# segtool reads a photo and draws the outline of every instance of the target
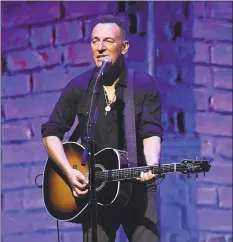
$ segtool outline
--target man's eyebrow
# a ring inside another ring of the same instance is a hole
[[[113,37],[105,37],[104,40],[111,39],[111,40],[115,40],[115,38]],[[93,40],[94,39],[98,39],[99,41],[100,38],[96,36],[91,39]]]

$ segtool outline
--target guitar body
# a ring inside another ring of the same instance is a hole
[[[88,195],[84,198],[75,198],[73,195],[68,182],[65,176],[56,164],[49,157],[44,168],[43,189],[43,194],[45,206],[49,214],[57,220],[66,221],[71,221],[76,220],[83,212],[87,208],[89,203],[89,199]],[[104,182],[100,175],[98,178],[96,174],[96,193],[98,205],[102,206],[113,205],[119,208],[125,205],[129,200],[131,193],[131,181],[128,180],[124,181]],[[128,168],[128,163],[126,158],[126,152],[117,150],[110,148],[106,148],[95,154],[96,169],[94,173],[102,172],[106,170],[119,169]],[[82,156],[84,149],[84,147],[74,142],[67,142],[63,144],[64,150],[71,167],[78,170],[84,174],[88,174],[88,161],[84,167],[81,164]]]
[[[208,172],[211,166],[208,160],[197,160],[183,159],[180,163],[160,164],[154,166],[128,167],[128,163],[127,152],[110,148],[106,148],[95,154],[95,173],[96,193],[98,205],[103,206],[112,205],[119,209],[123,207],[128,201],[131,195],[132,184],[132,180],[138,178],[142,172],[146,172],[150,171],[154,174],[165,174],[171,172],[178,172],[189,177],[193,174]],[[88,206],[89,204],[89,198],[88,194],[85,198],[75,198],[70,187],[66,177],[55,163],[49,157],[44,168],[43,187],[43,194],[45,206],[49,214],[55,219],[63,221],[71,221],[80,222],[82,218],[81,216]],[[64,150],[71,167],[78,170],[88,177],[88,170],[89,172],[88,162],[83,167],[81,164],[84,148],[84,147],[74,142],[67,142],[63,144]]]

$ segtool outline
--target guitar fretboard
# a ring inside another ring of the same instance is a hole
[[[137,167],[133,168],[116,169],[99,172],[96,173],[96,178],[101,178],[106,182],[117,181],[130,179],[134,179],[140,177],[141,172],[148,172],[151,170],[153,174],[158,174],[160,175],[171,172],[180,172],[183,171],[184,173],[186,168],[188,170],[187,166],[183,166],[179,164],[175,163],[174,164],[170,164],[166,165],[167,164],[161,165],[157,165],[152,167],[150,166]]]

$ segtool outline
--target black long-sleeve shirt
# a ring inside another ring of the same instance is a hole
[[[96,71],[91,69],[70,81],[63,91],[48,121],[41,126],[42,137],[53,136],[57,136],[62,140],[65,132],[68,132],[73,124],[77,114],[81,132],[81,141],[84,142],[84,137],[86,136],[88,115],[89,115],[90,104]],[[143,139],[153,136],[158,136],[162,138],[163,132],[161,121],[161,103],[160,94],[155,80],[152,76],[142,73],[135,72],[134,77],[134,96],[135,112],[137,144],[139,163],[140,166],[145,164],[143,153]],[[128,88],[125,77],[125,69],[123,68],[118,82],[116,86],[116,101],[111,107],[111,111],[105,116],[105,110],[106,102],[103,87],[100,88],[100,92],[98,104],[98,115],[94,137],[96,151],[109,147],[126,150],[126,143],[124,129],[124,113],[123,111],[125,106],[124,101],[124,88]]]

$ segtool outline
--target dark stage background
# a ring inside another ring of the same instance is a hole
[[[211,161],[212,169],[204,178],[202,174],[197,178],[188,179],[179,174],[169,174],[159,186],[157,196],[161,230],[161,242],[232,242],[232,2],[133,2],[74,2],[70,1],[44,2],[18,1],[16,2],[2,2],[2,127],[2,242],[57,242],[56,223],[47,213],[44,207],[41,190],[35,186],[34,179],[37,174],[42,173],[47,156],[41,142],[40,129],[41,124],[46,121],[62,89],[71,78],[85,71],[93,64],[89,44],[91,27],[91,23],[96,16],[103,13],[112,13],[120,16],[128,23],[131,43],[128,58],[131,66],[154,75],[159,83],[161,89],[163,104],[163,122],[165,133],[163,145],[161,163],[179,162],[188,157],[193,159],[206,157]],[[61,242],[82,241],[81,226],[69,223],[60,223]],[[126,237],[120,228],[116,242],[126,242]]]

